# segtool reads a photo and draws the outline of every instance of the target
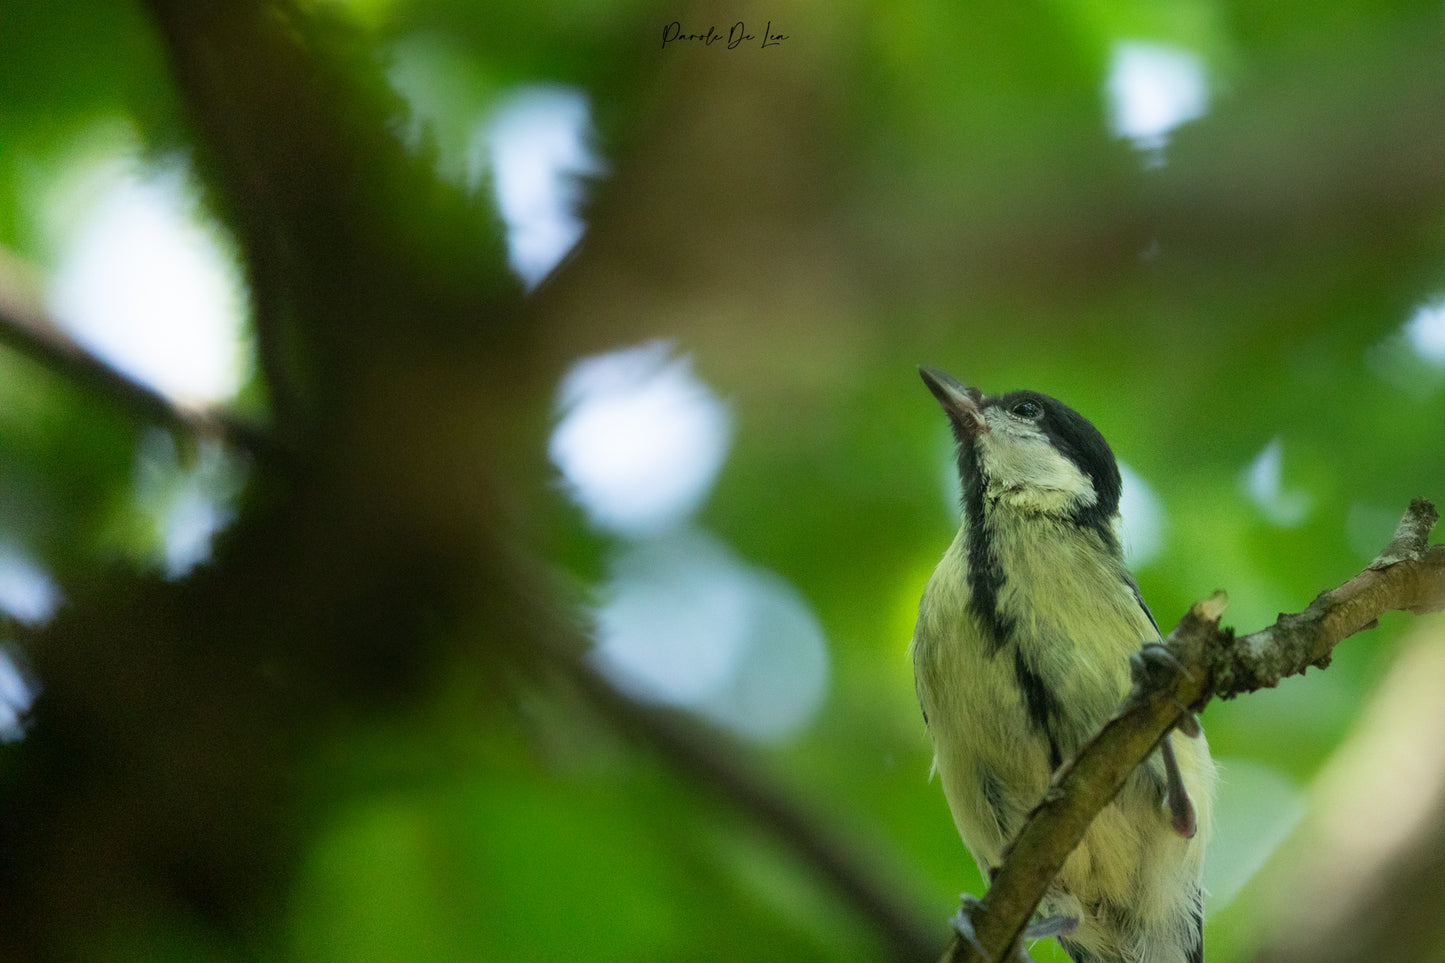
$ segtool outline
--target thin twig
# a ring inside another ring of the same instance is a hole
[[[68,381],[96,392],[141,420],[188,437],[217,440],[256,457],[272,454],[270,439],[259,426],[216,408],[185,406],[97,357],[68,335],[45,311],[25,280],[26,268],[13,257],[0,250],[0,343],[44,366]]]

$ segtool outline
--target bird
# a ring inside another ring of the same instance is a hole
[[[1120,539],[1121,475],[1112,449],[1094,424],[1056,398],[1029,389],[988,396],[936,369],[921,367],[922,379],[942,406],[952,428],[962,491],[961,527],[925,586],[910,650],[918,696],[934,750],[934,768],[961,838],[988,880],[1001,864],[1007,845],[1042,798],[1054,773],[1100,730],[1130,689],[1130,657],[1162,636],[1124,560]],[[1203,858],[1210,832],[1216,770],[1197,720],[1188,713],[1096,818],[1039,905],[1046,919],[1068,923],[1051,931],[1074,963],[1203,963]]]

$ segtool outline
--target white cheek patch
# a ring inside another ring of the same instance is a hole
[[[1098,499],[1092,483],[1073,461],[1061,454],[1032,423],[1024,423],[995,408],[984,413],[990,430],[977,436],[981,466],[988,475],[987,496],[1021,507],[1042,511],[1060,511],[1094,504]]]

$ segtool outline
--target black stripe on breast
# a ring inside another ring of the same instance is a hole
[[[1062,763],[1062,754],[1052,729],[1051,720],[1058,718],[1061,710],[1056,698],[1044,683],[1040,676],[1029,667],[1020,651],[1014,650],[1014,665],[1017,681],[1024,698],[1025,706],[1030,721],[1038,731],[1047,738],[1051,770],[1057,770]]]
[[[1012,836],[1012,830],[1006,809],[1006,801],[1001,783],[996,773],[992,768],[980,763],[977,767],[977,774],[979,788],[985,802],[1001,834],[1007,837]]]
[[[985,526],[984,491],[986,482],[973,444],[963,445],[959,455],[959,470],[963,485],[963,508],[968,530],[967,544],[968,580],[970,591],[970,609],[983,628],[990,653],[997,653],[1013,634],[1016,620],[1001,613],[998,607],[998,594],[1006,578],[993,547],[991,538]]]

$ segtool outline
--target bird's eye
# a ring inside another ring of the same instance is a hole
[[[1017,416],[1028,419],[1037,419],[1042,413],[1042,408],[1038,403],[1031,400],[1025,400],[1019,402],[1012,407],[1011,412]]]

